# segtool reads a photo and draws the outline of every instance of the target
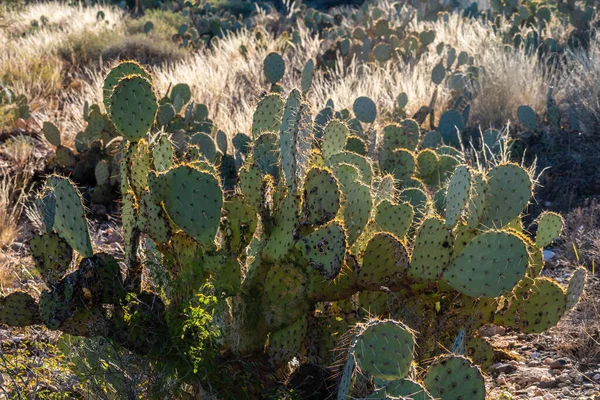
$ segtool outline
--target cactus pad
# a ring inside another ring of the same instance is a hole
[[[406,278],[407,270],[409,266],[409,256],[406,246],[390,233],[377,233],[369,241],[362,257],[362,265],[357,282],[363,287],[373,290],[380,290],[381,286],[393,288],[401,286]]]
[[[301,220],[303,224],[316,225],[322,225],[333,219],[336,215],[340,206],[340,193],[337,181],[332,172],[326,169],[318,168],[314,168],[309,170],[306,176],[303,189],[303,200]]]
[[[156,96],[153,91],[150,81],[140,76],[127,76],[119,81],[112,93],[110,99],[110,117],[118,132],[131,142],[136,142],[145,136],[154,122],[158,107]]]
[[[407,203],[402,203],[396,204],[388,200],[383,200],[377,207],[375,217],[375,221],[382,230],[390,232],[398,238],[403,239],[413,221],[414,213],[412,206]]]
[[[36,267],[43,279],[48,283],[52,285],[59,281],[68,270],[72,260],[73,250],[67,243],[57,235],[53,233],[47,233],[31,238],[30,249],[35,262]]]
[[[312,83],[315,70],[315,65],[313,60],[309,59],[305,64],[302,72],[301,79],[301,89],[303,94],[306,95],[310,89]]]
[[[61,146],[61,136],[60,132],[56,126],[52,122],[45,121],[43,124],[43,130],[44,136],[49,143],[56,147]]]
[[[173,163],[173,146],[167,135],[161,134],[155,143],[152,150],[153,160],[154,167],[157,172],[163,172],[171,168]]]
[[[410,179],[415,169],[416,163],[414,154],[406,149],[398,148],[387,155],[384,163],[380,165],[382,170],[385,172],[393,174],[397,180],[404,181]]]
[[[369,220],[373,203],[369,187],[359,182],[355,182],[344,190],[343,210],[344,220],[348,236],[348,243],[353,244],[363,232],[366,225]]]
[[[354,353],[357,365],[362,373],[367,373],[377,379],[387,380],[402,379],[408,374],[413,358],[413,353],[415,344],[413,336],[409,329],[401,323],[391,320],[383,320],[369,323],[365,329],[359,335],[355,346]]]
[[[535,130],[537,126],[537,117],[535,111],[531,107],[524,105],[518,107],[517,112],[517,116],[520,123],[526,128],[530,130]]]
[[[417,169],[420,176],[426,176],[431,174],[435,172],[437,168],[439,162],[439,158],[435,152],[429,149],[424,149],[417,154],[416,163],[417,161]]]
[[[446,197],[446,225],[450,227],[454,226],[459,220],[468,202],[470,193],[470,173],[468,167],[464,166],[460,166],[455,169],[448,186]]]
[[[473,337],[466,341],[465,345],[465,349],[466,355],[470,359],[477,365],[485,371],[494,363],[494,350],[492,346],[483,338]]]
[[[255,138],[266,132],[278,132],[281,126],[284,104],[283,100],[279,94],[269,94],[260,100],[254,113],[252,125],[252,136]]]
[[[368,159],[365,157],[355,153],[346,151],[335,154],[326,161],[326,166],[332,166],[336,164],[342,163],[346,163],[351,164],[357,167],[359,171],[362,178],[362,182],[369,186],[371,185],[373,177],[373,167]]]
[[[126,61],[120,63],[113,68],[111,70],[107,75],[104,81],[103,92],[103,101],[106,111],[109,112],[110,108],[110,97],[114,89],[122,78],[132,75],[138,75],[152,82],[152,78],[150,75],[141,65],[134,61]]]
[[[293,323],[285,327],[271,333],[269,337],[269,342],[267,351],[271,365],[279,366],[288,362],[299,353],[306,335],[308,325],[307,318],[303,316]]]
[[[408,379],[401,379],[388,382],[383,388],[379,389],[366,398],[369,400],[398,398],[402,399],[421,400],[433,400],[433,398],[424,387],[418,383]]]
[[[153,193],[157,193],[164,205],[167,213],[174,223],[195,239],[207,246],[213,243],[219,224],[223,202],[223,193],[217,178],[210,173],[202,172],[188,166],[180,166],[158,176],[156,187],[152,187]]]
[[[337,153],[341,152],[344,149],[349,132],[348,127],[342,122],[335,120],[333,120],[328,123],[323,132],[321,148],[323,155],[326,159]]]
[[[275,213],[275,222],[273,228],[263,252],[263,256],[268,259],[275,260],[279,260],[287,253],[294,242],[295,233],[298,228],[298,217],[299,211],[298,200],[293,192],[289,191],[281,201]]]
[[[444,224],[444,221],[439,218],[433,217],[425,220],[418,229],[415,240],[411,263],[409,270],[409,275],[421,280],[436,280],[442,275],[449,263],[452,254],[453,246],[453,239],[451,233]]]
[[[507,224],[519,216],[524,207],[527,205],[532,194],[532,182],[526,170],[519,166],[514,164],[499,165],[493,169],[488,173],[487,186],[485,193],[485,214],[482,223],[483,226],[490,228],[499,228]]]
[[[217,149],[216,144],[212,137],[205,133],[200,132],[195,134],[191,136],[189,144],[192,146],[197,146],[197,147],[202,158],[210,163],[215,163],[217,156]]]
[[[273,330],[278,329],[295,321],[306,313],[308,309],[308,303],[306,299],[306,281],[304,275],[300,269],[292,265],[280,265],[276,264],[271,266],[265,278],[264,283],[265,290],[262,299],[263,316],[268,326]]]
[[[15,327],[23,327],[40,323],[41,320],[37,304],[34,298],[29,294],[22,292],[14,292],[6,296],[0,296],[0,324],[4,324]]]
[[[463,357],[457,356],[444,356],[436,359],[428,369],[424,382],[425,386],[433,397],[444,400],[468,399],[473,400],[485,400],[485,388],[484,379],[479,369],[471,364],[469,360]]]
[[[560,285],[554,281],[547,278],[537,278],[535,279],[525,278],[515,290],[515,297],[510,305],[507,309],[496,315],[494,322],[502,325],[519,329],[522,333],[540,333],[556,325],[566,310],[566,297],[564,292]]]
[[[377,112],[376,105],[374,101],[368,97],[363,96],[357,98],[354,102],[353,107],[353,111],[356,117],[360,122],[367,123],[372,123],[376,120]]]
[[[585,267],[578,267],[575,271],[569,282],[566,294],[566,312],[572,309],[575,307],[584,291],[586,278],[587,276],[587,271]]]
[[[560,236],[564,223],[562,218],[559,214],[552,212],[544,212],[540,217],[538,223],[538,228],[536,234],[536,240],[535,244],[538,248],[542,248],[547,246],[552,243],[553,240]]]
[[[56,176],[52,176],[49,181],[49,184],[56,200],[54,224],[54,228],[60,237],[66,241],[69,245],[83,256],[88,257],[92,256],[93,252],[83,205],[81,200],[81,196],[71,181],[66,178]]]
[[[296,245],[307,262],[309,267],[313,268],[319,272],[322,276],[329,280],[334,279],[339,273],[343,265],[346,248],[346,235],[343,226],[338,222],[334,221],[302,238]]]
[[[277,135],[272,133],[264,133],[257,138],[254,143],[253,155],[254,161],[262,175],[270,175],[276,179],[279,177],[279,147],[277,137]]]
[[[270,83],[275,84],[280,81],[283,77],[285,72],[285,63],[282,57],[279,53],[273,52],[267,55],[263,63],[264,73],[266,77]]]
[[[509,232],[491,231],[479,235],[471,240],[460,255],[454,259],[444,274],[445,278],[452,287],[460,292],[472,297],[497,297],[511,291],[524,275],[526,270],[529,257],[525,243],[517,236]]]

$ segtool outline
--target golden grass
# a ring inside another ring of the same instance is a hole
[[[19,234],[19,220],[23,207],[24,194],[23,190],[24,186],[22,181],[18,177],[10,175],[6,169],[0,169],[0,251],[7,248]]]

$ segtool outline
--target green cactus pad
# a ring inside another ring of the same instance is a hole
[[[35,201],[37,206],[40,211],[41,215],[41,219],[43,224],[43,228],[46,233],[51,233],[53,229],[56,211],[56,200],[54,192],[48,187],[44,187],[36,196]]]
[[[455,237],[454,242],[453,257],[456,257],[461,254],[464,249],[473,238],[477,236],[477,230],[469,228],[467,225],[462,224],[458,224],[454,229],[454,235]]]
[[[243,133],[238,133],[232,138],[232,143],[236,150],[242,154],[242,155],[246,155],[249,153],[252,141],[250,137],[247,135]]]
[[[369,187],[359,182],[353,182],[355,183],[347,187],[344,192],[343,207],[343,215],[348,237],[348,244],[354,244],[358,238],[363,232],[369,220],[373,204],[371,194]]]
[[[56,200],[54,223],[54,228],[60,237],[66,241],[71,247],[84,257],[91,257],[93,253],[85,212],[80,195],[73,183],[66,178],[61,177],[54,175],[49,180],[49,186],[53,192]]]
[[[362,257],[362,265],[357,282],[363,287],[372,290],[380,290],[382,286],[391,288],[395,287],[399,287],[405,282],[407,271],[409,267],[409,258],[408,251],[405,245],[394,236],[388,233],[377,233],[369,241]]]
[[[235,254],[240,253],[250,242],[257,227],[257,222],[256,210],[245,201],[242,197],[238,195],[227,200],[224,205],[224,214],[228,220],[227,229],[225,233],[226,247]]]
[[[263,251],[263,257],[270,260],[278,260],[288,253],[294,242],[295,233],[299,226],[299,209],[298,200],[294,194],[290,191],[285,196],[280,203],[275,213],[275,219],[273,228],[268,241]]]
[[[340,163],[331,166],[335,176],[337,178],[343,193],[345,188],[349,188],[356,181],[362,181],[360,173],[357,167],[351,164],[345,163]]]
[[[375,217],[375,221],[382,230],[385,231],[390,232],[400,239],[403,239],[407,233],[412,223],[414,215],[413,207],[407,203],[400,203],[396,204],[388,200],[383,200],[377,207]]]
[[[228,148],[228,142],[227,135],[224,131],[220,130],[219,129],[215,135],[215,141],[217,145],[218,150],[223,154],[227,154]]]
[[[472,366],[470,361],[463,357],[451,355],[437,358],[427,370],[427,374],[424,380],[424,385],[433,397],[444,400],[468,399],[473,400],[485,400],[486,393],[484,379],[481,372],[476,366]]]
[[[302,72],[301,79],[301,89],[303,94],[306,95],[310,89],[312,84],[315,70],[315,65],[313,60],[309,59],[305,64]]]
[[[35,262],[36,267],[44,281],[52,285],[59,281],[68,270],[72,260],[73,250],[64,240],[54,233],[46,233],[30,239],[30,250]]]
[[[39,312],[37,303],[31,295],[23,292],[14,292],[6,296],[0,296],[0,324],[5,324],[14,327],[23,327],[37,324],[41,322],[40,314]]]
[[[393,54],[393,50],[391,45],[386,43],[381,43],[377,45],[376,45],[374,49],[373,50],[373,55],[376,60],[382,63],[384,63],[388,61],[392,58]]]
[[[537,126],[537,117],[535,111],[531,107],[524,105],[518,107],[517,112],[517,116],[520,123],[526,128],[530,130],[535,130]]]
[[[431,131],[427,133],[426,133],[423,138],[421,143],[421,147],[425,149],[434,149],[440,146],[443,142],[441,134],[437,131]]]
[[[313,168],[307,172],[303,189],[303,201],[301,218],[302,224],[315,225],[322,225],[333,219],[336,215],[340,206],[340,192],[337,181],[332,172],[329,170],[321,168]]]
[[[158,107],[157,100],[152,88],[151,82],[140,76],[127,76],[119,81],[112,93],[110,99],[110,117],[118,132],[131,142],[136,142],[145,136],[154,122]]]
[[[426,214],[430,208],[429,203],[429,199],[426,193],[422,189],[416,188],[408,188],[399,192],[399,200],[407,202],[412,206],[415,213],[415,218],[419,218]]]
[[[524,333],[541,333],[556,325],[566,310],[566,296],[561,286],[553,280],[546,278],[536,278],[536,279],[524,278],[515,291],[515,295],[509,307],[496,315],[494,323],[515,328]]]
[[[266,133],[259,136],[254,142],[253,156],[254,161],[262,175],[270,175],[276,179],[279,177],[279,147],[277,135],[270,133]]]
[[[217,156],[217,149],[216,144],[212,137],[208,134],[204,133],[197,133],[191,136],[189,144],[192,146],[197,146],[203,159],[211,163],[215,163]]]
[[[257,105],[256,111],[254,112],[252,126],[251,130],[253,138],[256,138],[262,134],[267,132],[271,133],[279,131],[281,126],[284,104],[282,97],[278,94],[269,94],[261,99]]]
[[[376,120],[377,112],[376,105],[374,101],[368,97],[363,96],[357,98],[354,102],[353,106],[353,110],[354,114],[359,121],[365,123],[372,123]]]
[[[586,278],[587,276],[587,271],[585,267],[578,267],[570,279],[566,294],[566,312],[572,309],[575,307],[584,291]]]
[[[415,157],[413,153],[405,149],[399,148],[390,153],[383,164],[380,164],[382,171],[393,174],[396,179],[402,181],[408,180],[414,172],[416,165]]]
[[[402,379],[389,382],[384,387],[377,390],[365,399],[371,400],[380,399],[396,399],[394,398],[417,400],[433,400],[433,398],[425,388],[418,383],[408,379]]]
[[[344,150],[349,131],[348,127],[343,123],[337,120],[333,120],[328,123],[323,132],[321,147],[323,155],[326,159]]]
[[[524,275],[526,270],[529,257],[525,243],[517,236],[509,232],[491,231],[477,236],[468,244],[460,255],[456,257],[445,272],[444,277],[451,286],[460,292],[473,297],[497,297],[511,291]]]
[[[270,334],[267,352],[271,365],[279,366],[288,362],[300,352],[304,340],[306,336],[308,324],[307,319],[304,315],[293,323]]]
[[[313,268],[328,280],[332,280],[339,274],[343,264],[346,250],[346,234],[342,225],[338,221],[333,221],[309,234],[300,239],[296,245],[309,267]]]
[[[285,62],[280,54],[275,52],[273,52],[267,55],[263,63],[264,73],[266,77],[270,83],[275,84],[280,81],[283,77],[285,72]]]
[[[239,184],[243,195],[246,200],[255,210],[259,210],[262,204],[261,191],[263,180],[258,167],[252,163],[248,163],[240,169],[239,176]]]
[[[177,114],[175,109],[171,103],[167,103],[165,104],[161,104],[158,108],[156,119],[159,126],[165,126],[172,122],[175,118]]]
[[[485,371],[494,363],[494,350],[492,346],[483,338],[473,337],[465,342],[465,348],[466,356],[470,359],[477,365]]]
[[[140,210],[139,215],[141,226],[146,233],[156,242],[160,244],[166,244],[169,240],[171,233],[171,229],[169,221],[162,207],[151,194],[150,192],[145,191],[139,199],[139,204]]]
[[[157,193],[162,201],[169,216],[175,224],[193,238],[206,245],[211,245],[214,240],[219,224],[223,202],[223,193],[217,178],[210,173],[202,172],[188,166],[180,166],[158,176],[156,183],[157,187],[152,187],[153,193]]]
[[[191,90],[188,84],[183,83],[179,83],[174,86],[171,91],[170,95],[170,99],[176,112],[179,113],[185,104],[187,104],[191,99]]]
[[[460,166],[455,169],[448,186],[446,197],[446,226],[453,227],[459,220],[468,202],[470,194],[470,173],[467,166]]]
[[[435,152],[429,149],[424,149],[418,153],[416,159],[418,175],[422,176],[426,176],[434,173],[437,169],[439,161],[439,158]]]
[[[109,112],[110,108],[110,97],[114,89],[118,84],[120,80],[127,76],[134,75],[138,75],[152,82],[152,78],[150,75],[141,65],[134,61],[126,61],[120,63],[111,69],[111,70],[107,75],[104,81],[103,90],[103,101],[106,111]]]
[[[214,254],[205,254],[203,267],[206,272],[210,273],[212,282],[218,294],[228,296],[235,296],[239,291],[241,285],[242,277],[241,267],[237,258],[223,252],[218,252]]]
[[[486,184],[482,174],[476,172],[472,172],[471,176],[470,195],[466,211],[466,223],[469,228],[473,229],[477,228],[485,212],[485,194]]]
[[[56,126],[52,122],[45,121],[43,124],[43,130],[44,136],[49,143],[56,147],[61,146],[61,136],[60,132]]]
[[[55,159],[58,165],[64,168],[73,167],[77,164],[77,160],[72,150],[68,148],[63,146],[59,146],[56,150],[56,154]]]
[[[482,221],[482,225],[489,228],[499,228],[507,224],[519,216],[524,207],[528,204],[532,194],[532,182],[526,170],[519,166],[514,164],[499,165],[489,172],[487,178],[487,185],[485,193],[485,214]]]
[[[366,145],[363,140],[359,137],[354,135],[352,135],[347,138],[346,143],[345,150],[358,154],[362,156],[366,156],[367,154],[367,150]]]
[[[419,131],[418,126],[416,128],[412,125],[413,120],[403,120],[401,124],[390,124],[385,126],[382,133],[383,137],[382,142],[382,147],[381,151],[388,154],[395,150],[400,148],[412,151],[416,149],[419,139]]]
[[[141,139],[138,143],[129,143],[125,155],[126,164],[128,171],[129,183],[134,193],[139,196],[148,186],[148,175],[152,168],[152,162],[149,148],[145,139]]]
[[[282,265],[274,264],[270,268],[264,280],[264,293],[261,300],[264,319],[272,331],[292,323],[305,314],[308,310],[308,303],[306,299],[306,280],[302,271],[298,268],[292,265]]]
[[[552,243],[553,240],[560,236],[564,223],[563,219],[559,214],[552,212],[544,212],[540,217],[538,223],[538,228],[536,234],[536,239],[535,244],[538,248],[542,248],[547,246]]]
[[[342,163],[346,163],[351,164],[357,167],[360,172],[362,178],[362,182],[369,186],[371,185],[373,178],[373,168],[369,160],[365,157],[355,153],[347,151],[343,151],[332,156],[326,161],[325,165],[330,167],[336,164]]]
[[[433,68],[432,73],[432,80],[435,85],[439,85],[443,80],[444,79],[446,74],[446,70],[442,62],[440,62]]]
[[[453,247],[453,239],[451,233],[445,225],[442,219],[436,217],[432,217],[423,221],[416,234],[411,263],[409,270],[409,276],[422,280],[436,280],[442,275],[449,263],[451,258]]]
[[[440,118],[438,129],[442,136],[444,143],[451,146],[456,147],[460,147],[460,136],[461,132],[465,129],[465,125],[464,120],[462,115],[459,111],[455,110],[446,111]]]
[[[104,185],[110,182],[110,167],[107,161],[103,160],[97,163],[94,172],[94,173],[97,185]]]
[[[167,135],[161,134],[156,141],[152,150],[153,160],[154,167],[157,172],[163,172],[171,168],[173,164],[173,157],[174,155],[173,146]]]
[[[361,372],[366,373],[377,379],[388,380],[392,380],[405,378],[409,371],[413,358],[413,353],[415,345],[414,337],[410,331],[406,326],[399,322],[391,320],[384,320],[371,323],[361,332],[354,348],[354,354],[358,368]]]

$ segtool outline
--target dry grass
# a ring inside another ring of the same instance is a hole
[[[19,223],[20,216],[23,209],[24,193],[24,184],[17,176],[11,175],[4,169],[0,169],[0,252],[8,247],[18,235],[20,230]]]

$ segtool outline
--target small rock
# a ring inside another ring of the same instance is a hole
[[[548,364],[551,369],[565,369],[568,363],[566,360],[562,359],[557,359],[559,360],[555,360]]]
[[[570,386],[570,383],[564,382],[562,382],[558,384],[558,388],[565,388]]]
[[[500,374],[496,379],[497,386],[498,385],[505,385],[507,384],[507,380],[505,375],[504,374]]]
[[[600,374],[595,374],[592,379],[595,381],[600,381]]]
[[[501,326],[489,325],[491,326],[486,326],[480,329],[479,333],[480,337],[492,337],[498,335],[503,336],[506,332],[506,328],[502,326]]]
[[[536,351],[529,354],[530,359],[531,358],[534,359],[540,357],[541,354],[538,352]]]
[[[500,364],[495,364],[492,368],[496,371],[502,373],[508,374],[516,370],[518,368],[514,365],[509,363],[498,363]]]
[[[560,382],[557,380],[550,380],[549,381],[539,382],[537,385],[537,386],[542,389],[553,388],[559,387],[558,386]]]
[[[575,382],[579,384],[583,383],[583,382],[584,379],[582,375],[579,375],[575,377]]]
[[[545,261],[549,261],[553,258],[555,257],[555,253],[550,250],[544,249],[543,252],[543,257]]]
[[[549,364],[553,362],[552,358],[546,358],[545,360],[544,358],[544,363],[547,364]]]

